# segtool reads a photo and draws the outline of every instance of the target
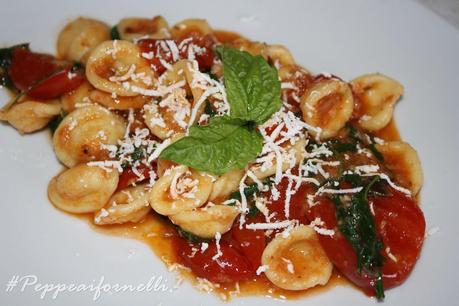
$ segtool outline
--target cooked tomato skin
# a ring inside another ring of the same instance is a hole
[[[26,48],[15,48],[12,52],[12,60],[9,73],[13,84],[21,91],[27,91],[27,95],[32,98],[41,99],[54,99],[68,92],[77,88],[84,80],[84,72],[80,69],[73,71],[71,63],[58,61],[51,55],[32,52]]]
[[[205,251],[201,251],[201,244],[190,242],[179,236],[174,237],[174,245],[178,256],[181,263],[189,268],[199,277],[205,278],[214,283],[224,283],[235,282],[245,280],[255,275],[255,271],[248,260],[228,238],[226,234],[220,241],[220,249],[221,255],[214,259],[213,258],[217,255],[218,249],[215,241],[209,242],[208,247]]]
[[[118,190],[124,189],[125,188],[129,186],[133,183],[138,183],[139,178],[132,169],[132,167],[129,167],[123,171],[119,178],[117,189]],[[137,168],[137,170],[140,174],[144,176],[144,180],[146,180],[150,178],[150,171],[156,171],[156,163],[155,163],[150,167],[148,167],[148,166],[144,164],[140,164]]]
[[[412,270],[419,256],[424,239],[425,227],[425,220],[422,212],[414,200],[391,188],[389,196],[369,197],[369,201],[373,203],[377,233],[384,244],[384,248],[381,252],[385,260],[382,269],[383,284],[385,289],[394,287],[404,282]],[[327,198],[323,197],[318,200],[319,204],[314,206],[309,210],[308,215],[311,220],[317,217],[321,218],[326,228],[335,230],[335,235],[331,236],[319,235],[319,240],[327,255],[340,272],[369,295],[374,295],[373,284],[375,277],[364,272],[360,274],[357,269],[357,256],[351,245],[337,228],[337,223],[335,205]],[[396,262],[389,258],[386,248],[397,258]]]

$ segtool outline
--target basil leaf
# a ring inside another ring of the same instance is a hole
[[[219,47],[215,49],[223,62],[223,69],[224,81],[229,104],[231,108],[230,117],[253,122],[257,124],[261,124],[270,118],[276,112],[281,108],[282,104],[280,97],[281,93],[280,83],[278,77],[277,70],[269,65],[261,56],[253,56],[246,52],[230,48]]]
[[[262,146],[262,137],[257,131],[249,126],[243,121],[226,117],[216,117],[211,119],[209,124],[204,126],[193,125],[189,131],[189,136],[183,138],[172,144],[162,151],[160,158],[173,161],[212,174],[219,175],[234,169],[242,169],[261,152]]]

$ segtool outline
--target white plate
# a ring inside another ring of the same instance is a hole
[[[459,103],[458,99],[459,75],[459,32],[419,5],[408,1],[263,1],[234,0],[230,1],[184,1],[180,4],[172,1],[35,1],[2,2],[0,13],[1,44],[8,45],[30,41],[34,50],[53,52],[57,33],[67,21],[79,15],[91,16],[113,24],[124,16],[150,16],[161,13],[171,24],[188,17],[205,17],[214,27],[236,31],[257,40],[284,44],[291,50],[298,62],[315,72],[330,71],[348,80],[366,72],[381,71],[397,79],[405,86],[406,95],[396,108],[396,118],[403,137],[419,151],[425,173],[425,185],[422,191],[422,206],[429,228],[439,226],[441,231],[426,240],[421,258],[414,272],[404,285],[388,292],[384,305],[453,305],[459,298],[457,287],[458,259],[457,221],[459,209],[456,197],[458,165],[456,157],[459,150]],[[132,240],[110,237],[95,233],[86,223],[57,211],[47,201],[46,190],[49,179],[61,169],[53,153],[47,132],[22,137],[10,127],[2,125],[0,129],[0,183],[1,189],[0,246],[0,305],[216,305],[221,303],[215,296],[198,292],[186,283],[171,292],[105,293],[94,303],[93,292],[61,292],[55,300],[48,293],[44,298],[30,285],[6,293],[6,284],[14,276],[36,275],[37,283],[90,284],[105,276],[105,283],[140,284],[153,276],[164,277],[171,288],[175,279],[147,246]],[[376,303],[349,287],[340,287],[321,294],[286,303],[306,305],[366,305]],[[261,297],[235,299],[228,305],[272,305],[280,302]]]

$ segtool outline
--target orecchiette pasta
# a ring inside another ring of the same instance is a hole
[[[250,54],[255,56],[260,54],[263,58],[268,59],[268,55],[266,53],[267,44],[257,42],[253,42],[249,40],[244,38],[234,40],[235,41],[231,42],[231,46],[236,49],[250,53]]]
[[[333,266],[321,246],[314,230],[305,225],[300,225],[291,231],[288,237],[284,238],[281,234],[274,238],[266,247],[262,256],[262,264],[268,267],[265,273],[268,279],[278,287],[289,290],[304,290],[319,285],[323,285],[327,283],[331,275]]]
[[[319,135],[320,139],[327,139],[335,136],[351,117],[353,112],[354,102],[351,90],[347,84],[341,81],[335,80],[326,80],[318,83],[310,88],[301,98],[300,106],[304,121],[312,126],[322,129]]]
[[[398,141],[394,141],[392,142],[386,142],[383,144],[377,144],[376,147],[379,152],[383,155],[385,166],[393,172],[398,183],[402,186],[409,189],[413,195],[416,195],[419,191],[423,183],[423,174],[420,160],[416,150],[406,142]]]
[[[62,107],[65,112],[68,113],[72,112],[79,105],[84,105],[90,103],[89,94],[94,88],[89,82],[85,80],[78,88],[63,95],[61,98]]]
[[[220,205],[212,205],[208,207],[200,208],[193,210],[183,211],[168,217],[172,222],[186,231],[203,238],[214,238],[217,232],[221,234],[225,233],[230,230],[233,223],[240,211],[234,206]]]
[[[212,189],[212,180],[208,175],[202,174],[194,170],[190,170],[185,166],[178,166],[168,170],[154,185],[151,190],[149,199],[151,207],[158,213],[164,215],[171,215],[202,206],[208,199]]]
[[[282,171],[286,171],[288,169],[292,168],[292,161],[293,159],[294,165],[298,165],[303,159],[305,155],[305,151],[306,141],[302,139],[297,141],[294,145],[289,145],[283,149],[286,151],[283,155],[287,158],[283,158]],[[272,163],[269,167],[266,167],[262,164],[255,164],[248,168],[259,180],[264,179],[273,175],[276,173],[276,169],[277,161],[274,159]]]
[[[161,16],[157,16],[151,19],[145,18],[124,18],[118,23],[117,28],[121,38],[125,40],[133,40],[142,38],[163,39],[170,37],[169,28],[167,21]]]
[[[148,193],[145,189],[145,185],[138,185],[138,186],[126,188],[115,193],[108,201],[107,205],[95,214],[94,220],[96,224],[102,225],[107,224],[120,224],[128,222],[137,222],[146,216],[151,211],[151,207],[148,200]]]
[[[101,146],[115,143],[124,136],[126,125],[123,119],[103,107],[95,105],[91,105],[77,109],[65,117],[55,132],[53,138],[53,142],[56,155],[61,162],[69,168],[79,163],[94,160],[103,160],[108,158],[108,151]]]
[[[184,133],[187,127],[191,112],[191,104],[186,98],[186,92],[182,89],[176,89],[164,99],[158,103],[159,102],[154,101],[144,107],[144,118],[146,124],[154,135],[161,139],[166,139],[178,133]]]
[[[289,50],[285,47],[281,45],[267,45],[266,48],[265,53],[267,56],[269,61],[274,63],[275,65],[280,66],[294,65],[295,61],[292,55]]]
[[[21,133],[29,133],[34,132],[43,128],[51,121],[54,116],[58,115],[61,110],[61,105],[56,101],[41,102],[35,101],[26,101],[13,105],[9,110],[0,110],[0,121],[6,121]]]
[[[219,200],[223,200],[227,198],[234,190],[238,189],[239,184],[241,180],[244,175],[244,170],[235,169],[222,175],[215,180],[213,184],[212,192],[210,195],[209,200],[212,201]]]
[[[119,96],[135,96],[147,89],[152,89],[155,81],[154,74],[147,61],[141,57],[139,47],[135,44],[131,42],[123,40],[107,41],[100,44],[90,53],[86,67],[86,77],[93,86],[100,90]]]
[[[48,195],[51,202],[57,207],[67,212],[76,213],[85,213],[98,211],[106,204],[110,197],[116,189],[118,183],[119,175],[115,168],[110,173],[98,167],[92,167],[85,164],[81,164],[64,171],[51,180],[48,189]]]
[[[180,40],[193,35],[198,35],[200,36],[212,34],[212,30],[208,23],[205,19],[186,19],[174,25],[170,30],[171,35],[173,39]]]
[[[142,108],[145,104],[151,100],[151,97],[140,95],[132,97],[126,97],[120,96],[118,97],[103,91],[97,90],[92,90],[89,94],[90,100],[111,109],[115,109],[124,110]]]
[[[102,42],[110,39],[110,29],[108,25],[100,21],[88,18],[80,17],[70,23],[59,33],[57,44],[58,55],[62,58],[74,61],[86,62],[88,54],[91,50]]]
[[[400,98],[404,91],[403,87],[399,82],[384,75],[379,73],[377,74],[369,74],[358,77],[350,82],[353,91],[356,97],[356,108],[359,118],[358,123],[360,127],[368,131],[376,131],[385,127],[391,120],[395,103]]]

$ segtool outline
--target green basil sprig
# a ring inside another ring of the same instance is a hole
[[[253,56],[246,52],[224,47],[218,47],[216,51],[223,63],[223,70],[225,86],[230,110],[230,115],[212,118],[206,126],[193,125],[189,131],[189,135],[172,144],[162,151],[160,158],[189,166],[195,169],[218,175],[222,174],[234,169],[242,169],[261,152],[263,139],[256,129],[256,125],[263,123],[279,110],[282,105],[280,98],[280,85],[276,69],[272,68],[261,56]]]

